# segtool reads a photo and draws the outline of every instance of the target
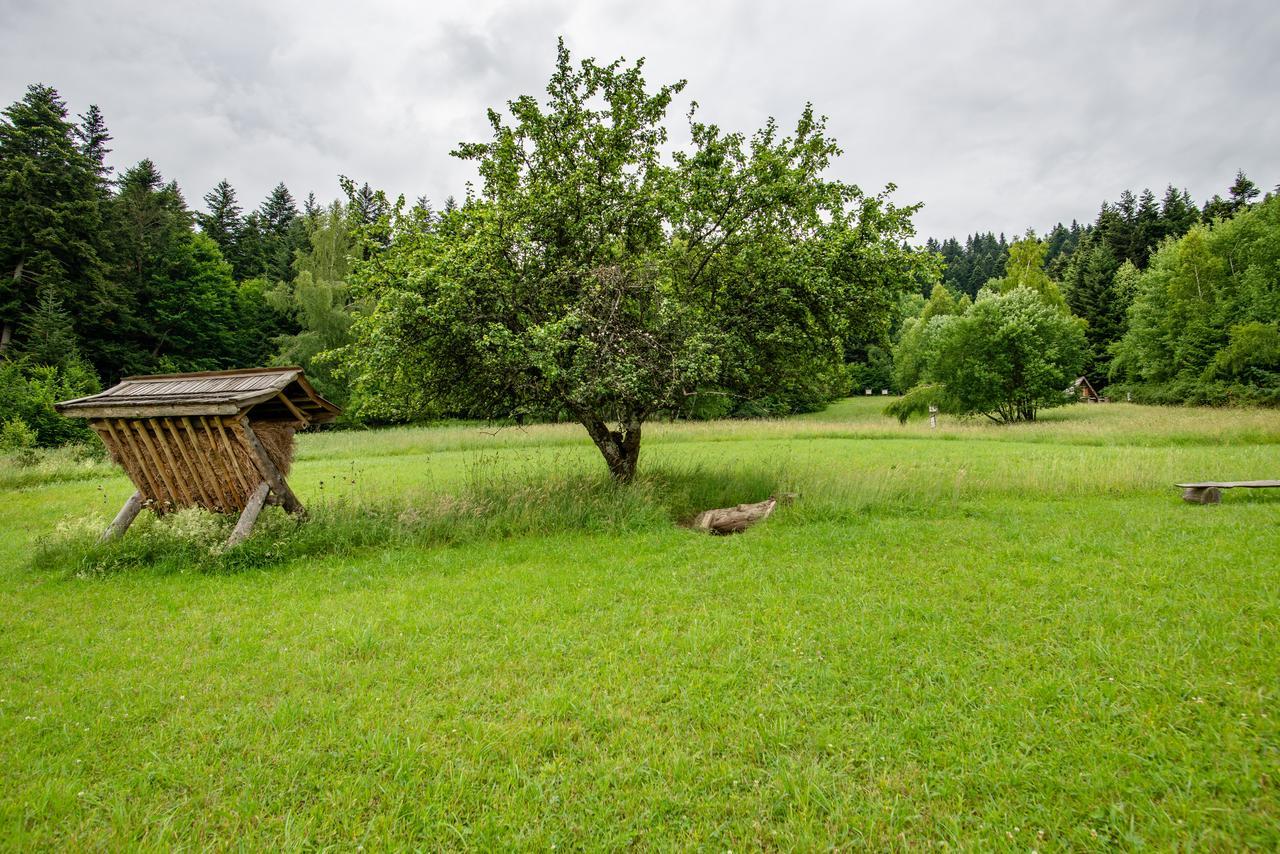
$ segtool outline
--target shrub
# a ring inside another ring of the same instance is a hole
[[[0,451],[9,452],[35,447],[37,441],[36,433],[19,416],[10,416],[0,426]]]
[[[1067,403],[1071,398],[1064,392],[1083,366],[1086,349],[1083,322],[1059,310],[1030,288],[1018,287],[1000,295],[985,291],[964,314],[936,318],[930,323],[929,348],[924,354],[923,383],[887,410],[903,421],[936,405],[942,411],[961,416],[981,415],[1002,423],[1034,420],[1039,409]]]
[[[94,393],[101,389],[93,370],[80,360],[70,361],[63,367],[36,364],[25,358],[0,360],[0,412],[7,418],[18,418],[34,433],[36,446],[48,447],[92,439],[92,432],[82,420],[66,419],[52,408],[55,402]]]

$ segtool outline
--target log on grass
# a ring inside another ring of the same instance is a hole
[[[781,496],[772,496],[764,501],[756,503],[740,504],[730,508],[722,508],[706,510],[696,516],[691,524],[692,528],[717,535],[724,535],[740,533],[771,515],[779,502],[788,503],[795,498],[794,494],[785,494]]]

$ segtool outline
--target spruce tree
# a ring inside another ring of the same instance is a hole
[[[1230,202],[1234,214],[1248,206],[1260,193],[1257,187],[1240,169],[1233,184],[1229,189]]]
[[[36,364],[64,368],[80,361],[80,352],[71,317],[57,293],[52,287],[44,286],[38,289],[36,303],[24,320],[20,330],[21,354]]]
[[[106,162],[106,156],[113,150],[106,145],[113,139],[107,129],[104,117],[96,104],[91,104],[85,114],[79,115],[80,123],[75,129],[81,152],[92,162],[100,184],[104,190],[110,187],[112,182],[110,175],[113,170]]]
[[[293,196],[282,181],[272,191],[259,210],[259,216],[262,233],[262,274],[270,281],[293,281],[293,262],[295,251],[305,244],[306,233]]]
[[[241,247],[244,229],[244,221],[234,188],[224,179],[202,198],[208,209],[206,213],[196,213],[196,219],[202,232],[210,237],[218,246],[225,260],[231,264],[237,279],[246,279],[253,273],[245,268]]]
[[[67,107],[53,87],[31,84],[23,98],[6,109],[0,122],[0,353],[10,346],[15,332],[37,304],[36,284],[51,288],[67,305],[74,306],[78,332],[97,325],[101,305],[110,299],[105,293],[99,249],[102,199],[95,164],[82,150],[75,125],[67,119]]]

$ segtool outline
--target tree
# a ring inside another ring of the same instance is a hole
[[[1274,272],[1280,268],[1280,196],[1244,208],[1233,217],[1194,227],[1179,240],[1165,242],[1137,281],[1129,316],[1128,333],[1114,346],[1113,379],[1123,382],[1136,399],[1164,403],[1223,403],[1237,401],[1280,403],[1271,375],[1271,330],[1280,314],[1280,282]]]
[[[121,176],[120,190],[112,204],[113,253],[119,264],[113,275],[122,286],[122,300],[107,374],[112,377],[125,373],[214,369],[233,366],[238,348],[235,311],[236,291],[230,268],[211,236],[192,232],[193,218],[175,182],[166,183],[152,161],[144,159]]]
[[[261,258],[263,265],[260,273],[272,281],[291,281],[294,253],[305,245],[306,235],[304,226],[300,219],[295,201],[285,184],[281,182],[272,191],[259,209],[259,218],[262,247]]]
[[[1049,306],[1040,294],[1028,288],[1020,287],[1001,294],[986,292],[963,314],[937,320],[933,345],[926,359],[925,383],[891,405],[887,411],[904,421],[936,404],[942,411],[962,416],[982,416],[999,423],[1034,420],[1040,409],[1070,402],[1064,391],[1078,374],[1085,352],[1084,322]]]
[[[931,336],[936,327],[931,320],[964,313],[972,303],[967,294],[957,298],[947,286],[938,283],[933,289],[930,298],[923,306],[918,316],[905,322],[899,339],[893,350],[893,384],[899,391],[907,391],[920,383],[925,364],[926,355],[931,348]]]
[[[345,407],[348,396],[346,385],[336,371],[332,361],[316,357],[349,344],[354,307],[351,301],[348,280],[350,260],[355,245],[346,208],[340,202],[335,202],[309,226],[309,251],[298,253],[294,261],[295,275],[292,284],[280,281],[268,297],[273,308],[293,319],[298,329],[296,333],[279,336],[275,361],[280,364],[299,364],[305,369],[310,380],[326,398]]]
[[[86,113],[79,115],[81,122],[75,129],[75,135],[79,142],[81,151],[91,162],[104,193],[111,186],[110,174],[113,170],[106,162],[106,155],[112,151],[107,145],[112,139],[102,114],[97,105],[91,104]]]
[[[53,288],[46,286],[39,288],[36,305],[24,320],[21,330],[21,354],[36,364],[64,368],[74,362],[81,362],[80,352],[71,317],[64,307],[62,301]]]
[[[1067,304],[1075,315],[1085,320],[1087,324],[1086,334],[1089,345],[1089,352],[1084,372],[1096,389],[1105,385],[1110,360],[1109,348],[1124,332],[1124,308],[1112,284],[1119,265],[1110,247],[1103,241],[1086,238],[1068,266],[1064,283]],[[1123,262],[1132,267],[1132,261]]]
[[[987,286],[1000,293],[1006,293],[1018,288],[1026,288],[1038,294],[1050,305],[1065,310],[1066,304],[1058,287],[1049,277],[1044,268],[1045,244],[1036,237],[1033,231],[1029,230],[1024,237],[1010,244],[1003,277],[988,281]]]
[[[821,176],[838,149],[809,107],[803,112],[793,135],[783,136],[772,121],[750,139],[693,120],[691,149],[667,154],[666,112],[683,82],[648,90],[638,64],[573,62],[561,42],[545,105],[526,95],[509,102],[510,119],[490,110],[491,140],[460,145],[455,154],[478,165],[483,190],[427,229],[397,226],[389,249],[359,273],[363,289],[377,299],[376,309],[357,322],[358,342],[345,352],[359,384],[423,396],[444,410],[494,416],[560,411],[583,424],[616,480],[635,476],[644,422],[659,412],[675,410],[690,395],[710,390],[779,407],[845,383],[842,344],[856,325],[886,325],[899,293],[918,286],[913,277],[926,256],[903,248],[915,207],[895,208],[886,198]]]
[[[82,151],[75,126],[67,120],[67,108],[57,92],[49,86],[31,85],[22,99],[6,109],[0,122],[0,355],[8,349],[15,330],[35,306],[38,287],[51,288],[66,304],[76,306],[77,334],[92,331],[102,334],[99,306],[106,302],[100,253],[101,197],[95,163]]]
[[[1260,191],[1254,183],[1246,177],[1242,170],[1238,170],[1235,181],[1229,189],[1230,204],[1234,214],[1245,208],[1259,195]]]
[[[224,179],[202,198],[207,206],[207,212],[194,215],[201,231],[217,244],[225,260],[232,265],[235,276],[242,279],[252,276],[252,271],[245,266],[243,254],[244,221],[234,188]]]

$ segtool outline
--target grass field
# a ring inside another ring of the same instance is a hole
[[[225,524],[184,514],[169,525],[141,520],[116,548],[86,545],[132,489],[103,463],[66,456],[31,469],[0,462],[0,844],[7,848],[528,848],[789,849],[872,848],[1277,850],[1280,832],[1280,491],[1227,492],[1220,506],[1186,506],[1171,483],[1189,478],[1246,479],[1280,476],[1280,413],[1159,409],[1120,404],[1068,407],[1027,426],[897,424],[879,414],[882,400],[851,399],[813,416],[782,421],[655,425],[645,437],[641,483],[615,490],[580,427],[422,428],[303,436],[291,483],[314,515],[301,529],[276,514],[240,552],[218,553]],[[709,538],[674,524],[705,507],[759,499],[784,488],[802,497],[742,537]]]

